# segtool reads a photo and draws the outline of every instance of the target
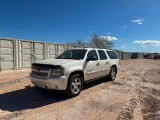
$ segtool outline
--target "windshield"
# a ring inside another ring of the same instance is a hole
[[[68,50],[64,52],[55,59],[72,59],[79,60],[84,59],[84,57],[86,53],[87,50],[79,49],[75,49],[77,50]]]

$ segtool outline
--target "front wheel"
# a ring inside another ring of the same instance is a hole
[[[81,76],[79,74],[75,74],[73,75],[69,78],[69,79],[67,87],[67,94],[72,97],[74,97],[80,94],[82,90],[83,86],[82,82],[83,84]]]
[[[111,81],[115,80],[116,76],[116,67],[112,67],[110,73],[108,77],[109,80]]]

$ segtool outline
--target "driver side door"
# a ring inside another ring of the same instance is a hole
[[[85,73],[86,71],[86,77],[85,81],[100,77],[101,70],[100,63],[97,53],[97,51],[96,50],[92,50],[88,52],[87,57],[90,56],[95,56],[96,58],[96,60],[95,60],[87,61],[89,62],[85,61],[88,62],[86,64]]]

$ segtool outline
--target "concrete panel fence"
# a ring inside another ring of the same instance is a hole
[[[61,44],[46,43],[42,42],[29,41],[23,40],[19,40],[4,38],[0,38],[0,70],[13,69],[29,68],[31,65],[31,63],[42,60],[47,59],[55,58],[58,54],[60,54],[66,50],[71,48],[75,48],[80,46],[73,46]]]
[[[31,65],[31,63],[42,60],[46,59],[50,59],[55,58],[55,57],[63,52],[68,49],[76,48],[80,48],[80,46],[73,46],[62,44],[57,44],[41,42],[31,41],[24,40],[20,40],[4,38],[0,38],[0,70],[13,69],[29,68]],[[143,58],[144,53],[135,53],[123,52],[119,50],[116,50],[117,53],[120,59],[131,59]]]

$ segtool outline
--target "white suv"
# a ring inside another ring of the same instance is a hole
[[[39,87],[41,88],[59,90],[64,90],[68,93],[67,94],[73,97],[79,95],[83,88],[84,83],[88,82],[92,80],[107,76],[109,77],[106,77],[110,80],[114,80],[116,77],[117,71],[119,67],[119,59],[116,53],[112,50],[104,49],[84,48],[81,48],[79,49],[73,49],[67,50],[60,55],[55,59],[49,59],[38,62],[32,64],[32,72],[30,73],[30,77],[31,81],[34,85]]]

